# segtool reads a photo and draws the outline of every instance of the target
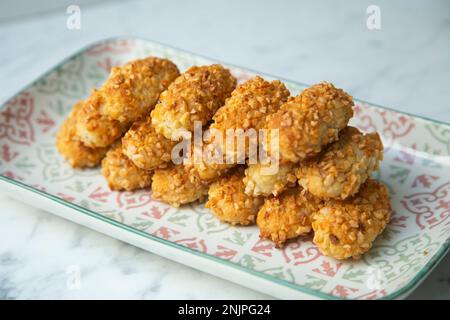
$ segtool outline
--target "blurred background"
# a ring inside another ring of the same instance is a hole
[[[407,0],[385,1],[374,0],[330,1],[281,1],[247,0],[210,1],[206,0],[178,1],[172,0],[148,1],[42,0],[38,1],[16,0],[1,0],[0,5],[0,27],[1,53],[0,74],[10,80],[1,87],[0,99],[6,98],[54,64],[83,46],[99,39],[119,35],[134,35],[154,40],[221,60],[309,84],[324,80],[332,81],[361,99],[450,122],[450,2],[446,0]],[[78,5],[81,11],[81,29],[70,30],[66,26],[68,16],[66,10],[69,5]],[[380,8],[380,29],[371,30],[366,26],[369,15],[366,11],[371,4]]]
[[[400,0],[297,1],[230,0],[224,1],[198,0],[185,1],[165,0],[148,1],[50,0],[31,1],[20,0],[0,0],[0,102],[4,101],[64,58],[94,41],[109,37],[126,35],[142,37],[213,58],[295,81],[311,84],[324,80],[330,81],[361,99],[411,113],[450,122],[450,1]],[[125,298],[261,298],[266,296],[174,263],[16,202],[0,193],[0,203],[5,212],[0,219],[0,231],[14,228],[14,239],[0,239],[0,297]],[[65,292],[63,279],[61,288],[47,287],[47,279],[53,277],[64,279],[64,266],[72,262],[78,263],[85,269],[108,266],[101,274],[86,280],[83,291]],[[450,297],[450,261],[448,256],[425,283],[413,294],[413,298]],[[53,246],[51,252],[42,249],[49,240],[38,236],[33,244],[25,240],[37,228],[57,236],[60,241],[73,243],[73,250],[68,253],[65,246]],[[39,267],[34,277],[27,278],[15,262]],[[79,10],[79,28],[68,27],[68,21],[75,13],[67,8],[75,5]],[[90,261],[83,260],[82,256],[90,256]],[[150,280],[152,287],[145,285]]]

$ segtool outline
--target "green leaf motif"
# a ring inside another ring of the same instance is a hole
[[[84,191],[93,183],[79,180],[75,180],[73,184],[69,185],[66,186],[67,189],[77,192],[79,192],[79,193]]]
[[[365,280],[367,276],[367,274],[366,270],[361,268],[357,268],[352,265],[351,265],[344,274],[343,277],[344,279],[355,282],[360,283],[364,283]]]
[[[282,266],[280,267],[266,269],[260,270],[263,272],[270,275],[280,279],[295,283],[295,278],[292,272],[289,268],[285,269],[284,268],[286,267]]]
[[[441,232],[440,233],[439,238],[446,239],[448,243],[450,240],[450,225],[449,225],[446,227],[442,228]],[[450,246],[450,243],[447,244]]]
[[[250,233],[246,234],[244,234],[238,231],[239,230],[234,230],[233,233],[231,237],[228,237],[223,240],[225,240],[227,241],[241,246],[245,244],[247,240],[249,240],[251,236],[251,234]]]
[[[394,165],[391,165],[390,167],[392,171],[392,173],[388,176],[390,177],[395,180],[396,180],[402,184],[405,182],[408,177],[410,173],[410,169]]]
[[[192,216],[183,211],[175,211],[168,219],[168,221],[181,226],[185,226],[187,225],[186,221]]]
[[[146,230],[151,227],[154,223],[151,221],[147,219],[143,219],[138,217],[137,219],[136,217],[136,222],[132,223],[131,226],[140,230]]]
[[[122,212],[113,210],[109,210],[107,211],[101,211],[100,213],[106,217],[122,223],[124,222],[124,217]],[[95,202],[93,202],[91,203],[95,206],[99,206],[99,204]]]
[[[29,174],[33,173],[32,172],[31,168],[32,169],[36,167],[36,164],[32,162],[28,156],[26,156],[22,158],[15,163],[15,166],[21,170]]]
[[[436,123],[432,123],[434,124],[429,124],[425,125],[425,127],[435,139],[436,140],[444,145],[444,149],[449,156],[450,154],[450,130],[447,126]]]
[[[88,92],[86,83],[85,82],[85,78],[82,74],[84,66],[83,54],[74,58],[65,64],[37,82],[35,85],[38,92],[46,94],[56,94],[58,93],[70,98],[82,98],[86,96]]]
[[[373,248],[367,253],[363,257],[362,261],[371,266],[379,269],[387,280],[392,281],[399,279],[408,279],[413,276],[418,268],[420,269],[427,261],[431,253],[439,247],[439,242],[435,242],[428,234],[419,233],[409,237],[404,238],[393,244],[388,244],[393,242],[382,242],[382,244],[374,244]]]
[[[57,100],[53,100],[49,101],[48,106],[48,108],[54,112],[58,115],[63,116],[67,115],[69,113],[73,106],[74,101],[70,100],[70,103],[64,103],[62,99],[55,99]]]
[[[42,168],[42,175],[44,179],[50,182],[54,182],[61,181],[69,179],[73,177],[75,171],[68,165],[64,161],[62,157],[58,154],[56,149],[53,144],[43,144],[38,148],[37,152],[38,158],[44,165]]]
[[[93,209],[100,206],[100,204],[87,200],[84,199],[79,202],[79,205],[87,209]]]
[[[238,263],[243,266],[254,270],[255,269],[257,264],[264,262],[264,261],[262,258],[256,257],[246,254],[239,260],[239,262]]]
[[[306,279],[308,279],[302,284],[306,287],[311,289],[318,290],[322,289],[327,283],[327,281],[323,279],[320,279],[316,277],[310,275],[306,275]]]
[[[207,234],[218,233],[230,228],[229,224],[223,223],[218,219],[209,213],[204,213],[202,214],[198,214],[197,222],[197,226],[200,232],[205,232],[205,230]]]
[[[421,160],[423,166],[434,168],[441,168],[442,166],[439,162],[435,161],[432,157],[423,157]],[[429,144],[425,144],[424,147],[424,152],[437,156],[441,155],[441,151],[437,149],[432,149],[430,145]]]
[[[393,234],[399,234],[400,232],[401,231],[392,228],[388,225],[381,235],[380,234],[379,238],[386,241],[391,241],[394,237],[395,235]]]

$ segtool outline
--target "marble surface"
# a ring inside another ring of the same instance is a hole
[[[381,30],[371,31],[366,28],[366,9],[373,1],[186,1],[157,1],[103,2],[97,5],[82,5],[81,30],[67,30],[65,8],[36,16],[0,21],[0,101],[4,101],[62,59],[92,41],[119,35],[133,35],[151,39],[221,60],[309,84],[328,79],[357,97],[400,110],[450,122],[450,2],[443,0],[430,4],[424,1],[375,1],[381,10]],[[116,298],[249,299],[266,299],[270,297],[167,260],[13,200],[0,192],[0,298]],[[412,294],[410,298],[435,298],[450,299],[450,255],[446,256],[434,271]],[[81,272],[80,286],[70,286],[71,275],[66,272],[74,266]]]

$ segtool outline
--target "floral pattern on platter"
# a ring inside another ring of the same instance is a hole
[[[392,196],[393,218],[386,231],[376,241],[371,251],[358,261],[339,261],[323,256],[307,236],[289,243],[284,249],[278,249],[270,242],[259,238],[257,227],[232,227],[217,220],[199,203],[176,209],[151,198],[151,191],[125,192],[111,192],[98,169],[74,170],[56,152],[54,145],[56,133],[74,102],[87,96],[91,88],[99,86],[106,78],[111,67],[136,58],[153,55],[169,58],[183,70],[194,64],[209,64],[213,61],[147,41],[122,39],[107,41],[93,46],[64,63],[9,101],[0,111],[0,173],[11,179],[17,180],[56,196],[66,201],[77,204],[138,230],[220,259],[261,274],[281,283],[309,289],[332,297],[354,299],[376,299],[390,296],[410,283],[444,246],[448,246],[450,231],[450,126],[440,124],[356,101],[355,114],[352,124],[366,131],[379,131],[386,147],[384,162],[375,177],[388,185]],[[241,82],[253,76],[252,72],[232,66],[228,66]],[[298,93],[304,86],[293,82],[285,81],[292,94]]]

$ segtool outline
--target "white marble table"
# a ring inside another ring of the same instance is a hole
[[[305,83],[313,83],[323,80],[331,81],[359,98],[405,111],[450,122],[450,3],[446,1],[375,1],[381,10],[381,30],[371,32],[366,26],[368,1],[310,1],[306,2],[292,1],[219,1],[192,1],[154,1],[108,2],[82,7],[81,30],[67,30],[66,24],[67,15],[63,9],[36,16],[0,22],[0,101],[5,100],[63,58],[92,41],[117,35],[134,35],[155,40],[225,61]],[[204,299],[211,298],[262,299],[270,297],[167,260],[13,200],[0,192],[0,298],[169,298]],[[424,283],[409,298],[450,298],[450,257],[447,256]],[[67,285],[67,267],[78,266],[81,272],[81,287],[77,289]]]

